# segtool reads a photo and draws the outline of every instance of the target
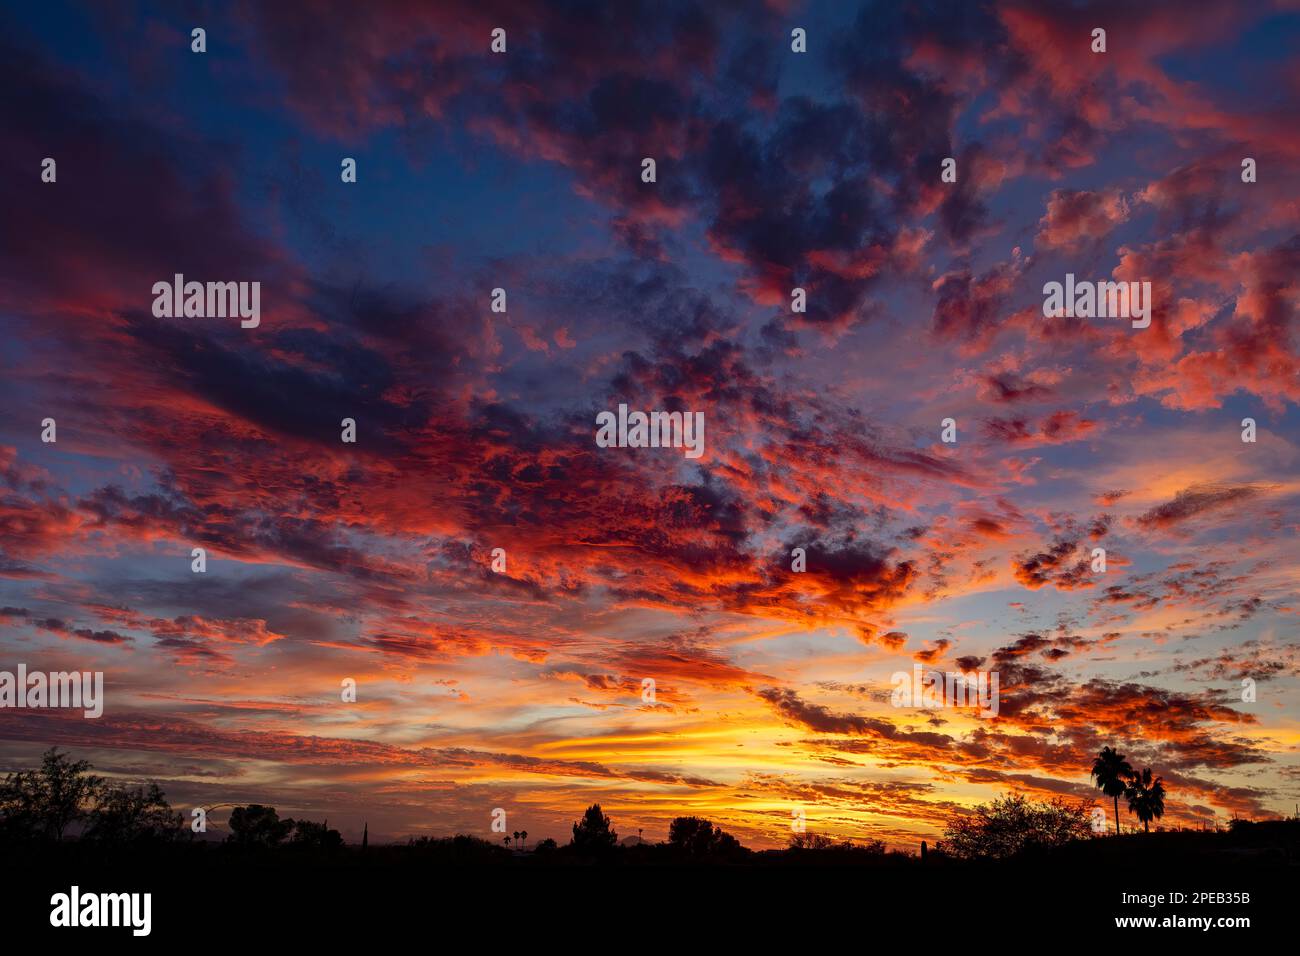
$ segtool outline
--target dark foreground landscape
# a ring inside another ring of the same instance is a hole
[[[0,834],[5,890],[1,915],[18,938],[52,930],[61,895],[79,902],[99,894],[150,894],[148,938],[168,942],[192,940],[199,924],[204,937],[341,938],[414,919],[466,926],[523,925],[705,919],[718,931],[764,933],[773,926],[850,913],[857,931],[904,927],[944,909],[963,922],[1013,930],[1213,933],[1216,937],[1285,927],[1300,866],[1300,819],[1234,820],[1225,829],[1150,829],[1140,787],[1130,793],[1143,829],[1130,822],[1114,831],[1094,830],[1090,801],[1033,800],[1014,792],[954,817],[937,845],[909,853],[876,841],[835,840],[811,831],[793,833],[783,849],[752,850],[712,821],[692,816],[677,817],[660,843],[618,836],[614,821],[595,804],[579,814],[565,843],[517,831],[492,840],[470,835],[413,838],[396,845],[347,844],[329,823],[283,817],[272,807],[254,804],[221,809],[221,823],[189,825],[156,784],[131,788],[96,777],[87,763],[51,749],[39,769],[8,775],[0,785]],[[84,933],[133,935],[130,927],[65,924]]]
[[[825,923],[819,938],[846,932],[867,934],[911,929],[943,912],[966,940],[973,931],[1133,932],[1151,939],[1157,930],[1116,927],[1117,917],[1250,918],[1250,927],[1173,927],[1176,938],[1195,932],[1228,944],[1292,926],[1300,823],[1289,821],[1235,826],[1231,832],[1171,832],[1099,838],[1001,861],[964,861],[825,849],[791,849],[751,854],[742,862],[694,858],[667,844],[619,848],[601,858],[567,852],[514,854],[475,838],[459,837],[412,846],[240,850],[228,845],[197,843],[121,851],[77,843],[5,853],[3,915],[8,933],[20,938],[49,931],[50,897],[75,885],[83,892],[151,892],[152,939],[164,944],[192,940],[201,924],[203,938],[336,939],[367,935],[379,927],[428,926],[533,931],[585,924],[616,940],[620,931],[658,935],[666,924],[709,934],[744,936]],[[78,929],[91,938],[130,937],[129,929]],[[1163,903],[1123,902],[1124,895],[1165,898]],[[1239,894],[1207,902],[1205,894]]]

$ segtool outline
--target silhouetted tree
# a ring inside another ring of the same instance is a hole
[[[526,830],[522,830],[517,837],[523,841],[524,848],[526,848],[526,842],[528,834]]]
[[[1104,794],[1113,798],[1114,803],[1116,835],[1119,834],[1118,798],[1125,793],[1134,774],[1133,768],[1123,756],[1110,747],[1104,747],[1096,758],[1091,771],[1091,776],[1096,779],[1096,785],[1101,788]]]
[[[553,838],[547,838],[540,841],[535,848],[534,854],[539,857],[544,857],[557,851],[559,846]]]
[[[111,843],[133,843],[142,841],[167,842],[188,838],[191,832],[184,827],[182,814],[174,812],[156,782],[152,782],[145,788],[101,787],[94,807],[88,815],[88,824],[82,839]]]
[[[270,847],[277,846],[284,841],[295,827],[295,823],[292,819],[280,820],[275,808],[256,804],[245,806],[238,806],[233,809],[229,819],[230,835],[226,841],[237,846],[250,847]]]
[[[835,846],[835,841],[830,837],[810,831],[793,834],[788,843],[789,848],[795,850],[825,850]]]
[[[1091,807],[1087,801],[1070,803],[1058,797],[1045,802],[1033,801],[1020,794],[1008,794],[989,803],[976,806],[971,813],[955,817],[948,825],[944,838],[935,849],[961,859],[1000,859],[1013,856],[1027,849],[1056,847],[1091,835]]]
[[[1129,808],[1143,823],[1145,832],[1149,832],[1149,824],[1152,819],[1157,819],[1163,816],[1166,792],[1161,777],[1154,777],[1150,768],[1145,768],[1140,775],[1135,773],[1125,794]]]
[[[745,851],[735,837],[718,828],[709,820],[697,817],[677,817],[670,823],[668,842],[678,853],[692,859],[727,858],[734,857]]]
[[[715,831],[712,822],[702,818],[691,816],[672,819],[669,827],[668,838],[669,845],[680,851],[693,856],[704,855],[711,846]]]
[[[69,826],[86,818],[101,793],[103,779],[87,773],[91,766],[86,760],[72,761],[67,754],[52,748],[43,753],[41,769],[9,774],[0,785],[0,829],[17,838],[40,838],[56,841],[62,840]]]
[[[612,829],[610,818],[603,814],[599,803],[587,808],[582,820],[573,824],[572,830],[573,834],[570,846],[581,852],[600,853],[607,851],[614,847],[617,841],[617,833]]]
[[[290,845],[301,848],[328,849],[334,849],[344,845],[340,831],[328,827],[328,823],[317,823],[306,820],[299,820],[293,823],[293,834],[289,841]]]

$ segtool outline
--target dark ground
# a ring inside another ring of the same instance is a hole
[[[573,859],[561,852],[547,860],[503,854],[485,844],[444,845],[432,850],[386,847],[241,852],[213,844],[158,849],[96,850],[84,845],[10,848],[0,859],[0,920],[8,944],[39,934],[64,944],[119,939],[128,946],[186,943],[369,940],[440,948],[500,940],[502,945],[540,945],[548,939],[604,949],[642,941],[655,947],[748,941],[774,946],[775,934],[795,933],[813,949],[841,940],[865,949],[910,938],[925,946],[977,947],[1028,929],[1056,941],[1078,933],[1141,937],[1180,945],[1194,935],[1215,948],[1266,935],[1276,939],[1296,925],[1298,861],[1294,820],[1228,833],[1175,832],[1096,839],[1017,861],[979,864],[889,856],[847,865],[832,855],[753,854],[746,863],[681,865],[664,846],[617,852],[605,864]],[[149,938],[135,938],[124,928],[52,929],[50,896],[75,884],[84,892],[151,892],[153,929]],[[1250,916],[1251,928],[1115,928],[1115,916]],[[1152,906],[1120,901],[1123,894],[1185,893],[1185,902]],[[1249,893],[1249,902],[1193,902],[1193,893]]]

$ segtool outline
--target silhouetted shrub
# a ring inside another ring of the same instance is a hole
[[[1004,859],[1026,852],[1034,853],[1091,837],[1091,804],[1086,801],[1071,803],[1059,798],[1043,801],[1033,801],[1020,794],[1009,794],[953,819],[949,824],[937,849],[959,859]]]

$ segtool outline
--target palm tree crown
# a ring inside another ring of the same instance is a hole
[[[1111,747],[1105,747],[1098,755],[1092,767],[1091,774],[1105,795],[1112,797],[1114,801],[1116,834],[1119,832],[1118,797],[1127,793],[1130,780],[1135,776],[1135,772],[1124,756]]]
[[[1126,791],[1126,798],[1130,809],[1144,824],[1145,829],[1148,833],[1150,820],[1162,818],[1164,810],[1164,800],[1166,793],[1161,777],[1154,777],[1150,768],[1145,768],[1140,775],[1134,775]]]

